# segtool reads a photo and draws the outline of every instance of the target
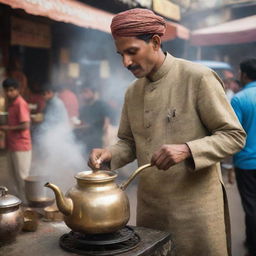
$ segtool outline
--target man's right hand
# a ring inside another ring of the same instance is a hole
[[[107,149],[103,149],[95,148],[97,149],[93,149],[90,154],[88,164],[89,167],[94,170],[96,169],[100,169],[104,163],[107,164],[109,164],[111,160],[112,156],[110,151]]]

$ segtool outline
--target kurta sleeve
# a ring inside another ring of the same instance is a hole
[[[112,145],[113,146],[108,147],[112,155],[111,164],[111,169],[114,170],[120,168],[136,159],[136,150],[134,138],[131,129],[128,116],[127,104],[128,98],[126,92],[125,102],[123,106],[120,122],[118,133],[118,137],[119,139],[116,144]]]
[[[244,145],[246,135],[235,114],[231,106],[228,102],[222,86],[222,82],[215,73],[208,73],[202,77],[198,90],[197,103],[197,110],[203,124],[209,132],[209,136],[194,140],[187,143],[191,151],[194,162],[194,170],[198,170],[212,165],[226,157],[242,149]]]

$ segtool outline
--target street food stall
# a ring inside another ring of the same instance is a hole
[[[44,186],[53,190],[55,195],[57,207],[42,205],[36,204],[37,207],[29,208],[25,208],[21,206],[21,201],[16,197],[8,194],[8,189],[4,187],[0,187],[0,225],[1,229],[0,236],[0,255],[8,256],[27,255],[31,255],[35,254],[39,256],[48,255],[74,255],[101,256],[120,255],[127,256],[138,255],[166,256],[171,250],[172,246],[170,234],[169,232],[134,226],[127,225],[130,218],[130,205],[125,190],[134,178],[142,171],[151,166],[151,164],[147,164],[136,169],[127,180],[120,185],[115,184],[116,173],[112,171],[99,170],[95,171],[83,171],[76,174],[76,185],[68,190],[65,196],[59,187],[51,183],[47,182]],[[37,190],[34,185],[43,186],[38,182],[33,182],[31,187],[30,180],[27,184],[29,188],[27,196],[31,199],[33,193],[39,194]],[[35,206],[34,201],[29,199],[30,206]],[[47,201],[47,204],[52,204],[52,201]]]

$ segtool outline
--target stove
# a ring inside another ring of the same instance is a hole
[[[61,236],[59,240],[59,244],[61,248],[67,251],[75,253],[80,255],[91,256],[109,256],[118,254],[126,252],[133,249],[138,246],[141,240],[138,234],[129,226],[125,226],[125,227],[115,232],[106,234],[83,234],[76,232],[72,231],[68,233]]]

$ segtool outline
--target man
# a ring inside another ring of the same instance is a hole
[[[38,126],[34,133],[34,150],[33,154],[34,160],[35,165],[33,166],[33,170],[36,175],[49,175],[53,179],[59,179],[62,174],[64,168],[66,172],[70,170],[70,165],[71,159],[77,159],[77,153],[74,149],[73,145],[74,143],[74,139],[67,112],[63,102],[56,96],[55,88],[50,85],[52,84],[47,84],[42,88],[41,92],[46,102],[45,110],[44,108],[43,113],[43,120]],[[70,157],[73,152],[75,156]]]
[[[24,202],[26,201],[25,194],[25,189],[24,180],[29,174],[31,162],[31,148],[30,123],[30,115],[28,105],[22,97],[19,92],[19,82],[11,78],[7,78],[3,83],[4,92],[8,100],[8,121],[7,125],[0,126],[1,130],[7,131],[7,139],[8,159],[8,163],[10,170],[11,175],[10,179],[13,179],[14,189],[10,188],[10,193],[14,194],[18,197]]]
[[[67,111],[70,122],[72,125],[76,123],[74,122],[77,122],[79,114],[79,107],[78,100],[76,95],[69,87],[69,85],[64,83],[62,87],[61,84],[58,88],[58,96],[62,101]]]
[[[43,125],[50,126],[56,126],[59,124],[63,124],[63,123],[67,124],[69,122],[68,115],[67,111],[63,102],[57,97],[55,88],[53,87],[49,84],[48,84],[46,85],[45,85],[41,92],[46,102],[46,106],[43,112],[44,112],[44,120]]]
[[[127,89],[118,133],[119,141],[114,145],[106,149],[93,149],[88,164],[93,168],[99,168],[101,163],[110,162],[111,169],[117,169],[137,158],[139,166],[151,162],[152,166],[141,174],[138,187],[137,220],[137,225],[152,228],[171,231],[173,243],[173,254],[180,256],[222,256],[231,255],[230,250],[227,209],[222,187],[219,161],[225,157],[234,153],[243,147],[245,134],[226,98],[222,83],[218,76],[211,70],[198,64],[175,58],[161,50],[161,37],[165,31],[165,20],[146,9],[133,9],[119,14],[113,18],[111,27],[117,51],[122,57],[124,66],[130,70],[138,79]]]
[[[28,81],[27,77],[23,71],[22,70],[22,66],[21,59],[17,56],[16,56],[11,59],[11,64],[9,69],[8,70],[8,75],[14,79],[19,82],[19,92],[22,97],[26,100],[27,99],[29,94]]]
[[[67,112],[63,102],[56,96],[55,90],[50,84],[46,84],[41,90],[40,93],[45,101],[45,106],[43,110],[43,117],[39,120],[35,122],[33,131],[34,153],[34,158],[39,158],[46,159],[46,156],[52,154],[52,149],[57,143],[58,145],[58,140],[63,140],[65,134],[70,132],[70,126]]]
[[[240,90],[240,86],[238,81],[233,78],[227,78],[223,79],[224,86],[226,95],[229,100],[230,102],[231,100],[235,94],[236,93]]]
[[[110,107],[103,101],[97,98],[97,92],[95,88],[91,87],[83,87],[81,95],[83,101],[83,105],[80,110],[80,120],[84,123],[84,128],[82,128],[80,136],[82,140],[86,146],[86,150],[89,154],[93,148],[99,148],[103,146],[103,140],[104,132],[107,128],[110,122]]]
[[[246,235],[246,242],[250,256],[256,256],[256,58],[243,60],[240,65],[240,79],[243,89],[233,97],[231,103],[236,113],[238,118],[247,134],[246,145],[241,151],[234,155],[234,163],[237,183],[241,198],[242,203],[245,213]]]

